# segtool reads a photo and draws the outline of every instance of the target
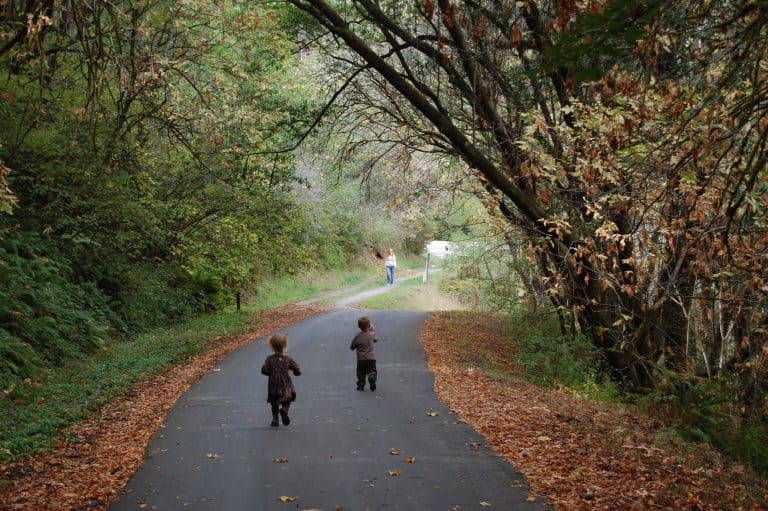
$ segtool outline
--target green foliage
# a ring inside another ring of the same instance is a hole
[[[600,359],[589,340],[579,335],[572,337],[561,336],[554,315],[546,316],[528,316],[522,314],[509,317],[510,332],[518,347],[518,361],[530,378],[541,384],[550,385],[560,385],[587,390],[591,384],[601,381],[599,369]]]
[[[0,360],[2,363],[0,366],[0,389],[4,389],[10,385],[12,381],[18,381],[31,375],[35,369],[39,366],[40,362],[38,354],[34,351],[30,345],[24,342],[4,329],[0,329]]]
[[[736,459],[741,460],[760,474],[764,476],[768,476],[768,427],[764,424],[748,424],[740,426],[733,434],[729,436],[729,442],[724,445],[724,450]]]
[[[291,303],[305,299],[325,291],[337,289],[357,284],[370,276],[370,272],[367,268],[359,269],[352,270],[340,269],[324,271],[316,271],[306,272],[298,276],[285,275],[265,279],[256,286],[247,298],[246,306],[248,310],[257,310],[273,308],[286,303]]]
[[[71,262],[55,250],[51,243],[39,236],[25,232],[17,232],[0,239],[0,333],[2,344],[0,363],[0,386],[6,386],[15,379],[30,376],[37,363],[58,364],[71,359],[81,358],[93,352],[109,338],[115,324],[119,322],[110,309],[105,296],[92,282],[76,282]]]
[[[117,308],[129,332],[136,332],[163,326],[169,321],[174,321],[211,308],[206,306],[210,302],[206,299],[208,290],[215,290],[218,283],[213,276],[214,282],[209,284],[205,282],[206,275],[202,273],[189,274],[180,269],[148,265],[120,266],[121,273],[111,281],[111,287],[117,292],[120,301]]]
[[[470,305],[473,310],[484,310],[483,301],[483,297],[481,289],[481,282],[464,274],[461,278],[449,278],[443,279],[440,283],[440,290],[450,295],[455,297],[462,302]]]
[[[459,245],[458,253],[450,254],[443,262],[443,266],[450,278],[444,280],[442,285],[445,292],[456,296],[463,302],[472,305],[475,310],[515,314],[520,308],[520,293],[522,286],[514,263],[510,261],[507,250],[502,248],[501,241],[491,237],[486,237],[483,243]]]
[[[670,430],[675,434],[689,441],[710,444],[733,459],[746,464],[762,475],[768,475],[768,428],[764,423],[739,421],[737,411],[733,410],[732,395],[735,383],[723,377],[709,380],[694,378],[667,372],[664,383],[647,396],[638,399],[639,403],[648,408],[651,414],[662,417],[671,425]]]

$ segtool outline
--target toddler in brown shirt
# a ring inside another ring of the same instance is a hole
[[[358,326],[360,330],[353,339],[350,348],[357,351],[357,390],[362,391],[365,389],[366,377],[371,391],[375,391],[377,378],[376,363],[374,352],[373,345],[377,340],[372,322],[368,317],[364,316],[358,319]]]

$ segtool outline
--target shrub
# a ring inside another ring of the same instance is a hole
[[[535,381],[542,384],[551,385],[559,384],[570,387],[576,387],[598,382],[601,378],[599,367],[600,358],[590,341],[583,336],[566,337],[559,334],[559,328],[553,319],[542,320],[522,314],[511,319],[512,326],[519,349],[518,360],[528,375]]]
[[[19,338],[11,334],[3,328],[0,328],[0,390],[8,388],[13,382],[32,376],[35,369],[40,363],[40,358],[30,345],[21,341]]]
[[[129,333],[142,332],[152,328],[166,326],[168,322],[189,316],[205,309],[201,304],[200,295],[205,295],[198,285],[193,284],[195,277],[186,272],[170,268],[147,264],[127,266],[119,283],[118,296],[119,303],[115,304],[117,312],[123,319]]]
[[[768,429],[765,424],[754,422],[740,422],[738,410],[734,409],[731,397],[735,383],[724,378],[710,380],[671,373],[666,373],[664,382],[651,394],[639,401],[649,408],[655,415],[664,417],[675,434],[689,441],[710,444],[731,458],[747,465],[763,475],[768,475]]]
[[[76,358],[81,358],[103,344],[112,330],[113,315],[109,309],[106,298],[93,283],[75,283],[72,266],[47,240],[34,233],[20,231],[0,240],[0,330],[3,338],[0,353],[0,380],[7,382],[14,378],[29,376],[34,366],[42,363],[57,364]]]

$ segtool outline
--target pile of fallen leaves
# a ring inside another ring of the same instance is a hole
[[[211,340],[211,349],[164,373],[133,388],[130,394],[107,405],[89,418],[73,426],[63,435],[64,439],[52,450],[34,458],[0,465],[0,510],[22,510],[29,511],[85,509],[106,509],[142,462],[147,445],[154,434],[161,426],[169,410],[179,397],[229,353],[255,339],[322,311],[320,307],[312,305],[302,306],[289,305],[262,313],[255,323],[255,328],[244,335],[236,337],[220,337]]]
[[[532,491],[561,510],[653,510],[749,510],[768,509],[768,484],[739,465],[727,463],[713,450],[676,441],[659,433],[662,424],[638,412],[633,413],[616,405],[583,400],[564,389],[544,389],[525,381],[514,361],[514,345],[505,337],[503,321],[491,316],[453,312],[432,314],[420,333],[435,378],[437,394],[462,419],[481,433],[492,450],[509,460],[529,480]],[[482,368],[488,368],[489,362],[497,370],[495,376]]]

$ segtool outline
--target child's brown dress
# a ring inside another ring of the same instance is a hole
[[[261,370],[261,373],[268,376],[268,391],[267,400],[270,404],[277,405],[293,402],[296,398],[296,393],[289,372],[290,370],[298,377],[301,373],[298,364],[289,356],[275,354],[267,357]]]

